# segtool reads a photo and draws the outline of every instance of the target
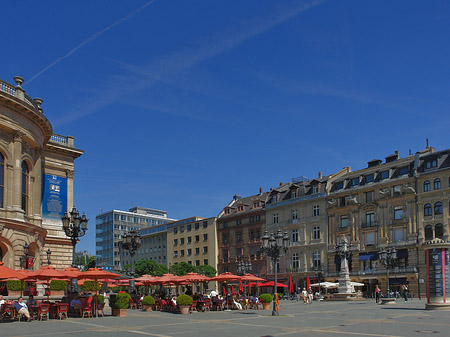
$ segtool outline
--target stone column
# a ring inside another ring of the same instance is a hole
[[[24,135],[18,131],[14,131],[13,155],[13,175],[12,208],[15,211],[19,211],[23,212],[21,207],[22,179],[22,171],[21,167],[22,161],[22,139]]]

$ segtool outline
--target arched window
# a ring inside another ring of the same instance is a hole
[[[437,190],[441,188],[441,182],[439,178],[438,178],[434,180],[434,189]]]
[[[427,225],[426,227],[425,225],[425,240],[432,240],[433,238],[433,230],[431,225]]]
[[[429,182],[428,180],[424,182],[423,187],[424,192],[430,191],[430,180]]]
[[[432,208],[431,204],[426,204],[424,207],[424,216],[431,216],[432,214]]]
[[[441,214],[443,213],[442,204],[441,202],[436,202],[434,205],[434,211],[435,215]]]
[[[443,230],[444,232],[443,228],[443,225],[441,224],[437,224],[435,227],[435,236],[436,238],[443,239],[443,233],[444,235]]]
[[[27,163],[24,160],[22,163],[22,192],[21,207],[25,212],[26,213],[27,212],[28,196],[28,191],[29,171]]]
[[[4,166],[4,157],[0,152],[0,208],[3,208],[4,206]]]

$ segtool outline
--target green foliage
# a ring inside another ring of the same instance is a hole
[[[52,280],[49,285],[50,290],[59,291],[63,291],[67,290],[67,282],[62,280]]]
[[[151,296],[146,296],[143,298],[142,305],[154,305],[155,303],[155,299]]]
[[[84,282],[81,288],[85,292],[92,292],[99,291],[100,289],[100,283],[97,281],[84,281]]]
[[[129,305],[129,300],[130,302],[131,296],[127,293],[119,293],[121,294],[114,295],[110,295],[109,303],[111,308],[114,309],[127,309]]]
[[[17,280],[7,280],[7,290],[10,291],[19,291],[24,289],[24,286],[21,281]]]
[[[264,293],[266,294],[261,294],[260,297],[261,302],[266,303],[271,303],[273,300],[273,296],[270,294]]]
[[[196,266],[195,268],[197,273],[200,274],[204,275],[208,277],[215,277],[217,274],[217,270],[213,267],[209,265],[204,265],[200,266]]]
[[[96,265],[96,256],[91,256],[88,258],[85,256],[77,256],[75,260],[75,264],[80,267],[81,267],[82,271],[86,271],[90,268],[94,268]]]
[[[168,273],[168,269],[165,265],[157,264],[155,261],[151,260],[140,260],[140,261],[134,264],[134,267],[136,275],[139,276],[146,275],[144,274],[155,276],[161,276],[164,274]]]
[[[97,295],[97,300],[99,304],[105,303],[104,302],[104,296],[102,295]]]
[[[179,296],[178,296],[176,300],[177,304],[177,305],[182,306],[188,306],[192,305],[193,301],[193,298],[191,296],[184,294]]]
[[[120,291],[121,291],[121,287],[120,286],[116,286],[111,288],[112,292],[117,293]]]
[[[191,273],[196,272],[196,267],[189,264],[185,262],[181,262],[181,263],[176,264],[171,267],[171,270],[173,274],[179,276],[183,276],[187,274],[187,273]]]

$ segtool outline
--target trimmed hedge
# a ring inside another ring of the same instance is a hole
[[[115,295],[110,295],[109,303],[111,308],[114,309],[127,309],[129,305],[129,300],[130,302],[131,296],[127,293],[123,293]]]
[[[178,296],[176,300],[177,304],[177,305],[182,306],[188,306],[192,305],[193,301],[193,298],[191,296],[184,294],[179,296]]]
[[[142,305],[154,305],[155,303],[155,299],[151,296],[146,296],[143,298]]]
[[[67,290],[67,283],[66,281],[58,280],[52,280],[49,285],[50,290],[59,291],[63,291]]]
[[[99,291],[100,289],[100,283],[97,281],[84,281],[84,282],[81,288],[85,292],[92,292]]]
[[[17,280],[7,280],[7,282],[6,286],[8,291],[19,291],[24,289],[24,286],[21,281]]]
[[[271,303],[273,300],[273,296],[270,294],[264,293],[266,294],[261,294],[260,297],[261,302],[266,303]]]

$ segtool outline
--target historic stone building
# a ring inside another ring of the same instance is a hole
[[[197,217],[192,217],[168,224],[167,235],[167,240],[168,252],[167,261],[169,267],[176,264],[184,262],[194,266],[209,265],[217,269],[217,228],[216,217],[207,218]]]
[[[417,187],[418,200],[417,201],[418,240],[419,262],[418,260],[420,287],[421,294],[425,294],[426,290],[427,271],[426,268],[426,249],[438,249],[442,248],[446,249],[450,248],[450,233],[449,229],[450,213],[449,209],[450,195],[450,149],[439,151],[427,146],[426,150],[416,154],[417,170],[418,174]]]
[[[16,86],[0,80],[0,257],[7,267],[17,269],[27,267],[31,269],[39,268],[43,264],[47,264],[47,252],[50,248],[52,265],[59,268],[70,266],[72,262],[72,248],[70,240],[66,237],[62,228],[61,218],[66,210],[71,210],[73,206],[73,191],[74,161],[84,152],[75,148],[73,137],[54,134],[51,124],[45,116],[41,107],[43,100],[38,98],[31,99],[21,86],[23,79],[15,76]],[[29,247],[28,259],[25,261],[25,244]]]
[[[393,154],[386,157],[384,164],[379,158],[368,162],[368,167],[354,172],[349,172],[333,182],[328,198],[328,279],[333,282],[338,278],[340,266],[340,258],[336,255],[335,248],[341,237],[345,236],[352,245],[352,254],[349,262],[350,274],[352,280],[363,282],[365,286],[362,290],[368,295],[372,294],[376,284],[380,284],[382,291],[386,291],[386,270],[380,261],[378,254],[382,248],[396,248],[399,260],[389,274],[391,289],[395,290],[400,284],[410,283],[410,290],[416,293],[418,289],[417,257],[416,194],[416,180],[415,155],[410,155],[401,159],[397,151]]]
[[[252,268],[251,272],[256,275],[266,276],[266,257],[261,253],[262,237],[265,227],[265,209],[268,193],[264,192],[260,188],[260,193],[255,195],[242,198],[238,195],[234,196],[232,201],[221,211],[218,217],[218,254],[219,258],[218,265],[218,273],[228,272],[237,273],[238,263],[241,262],[251,263]]]
[[[269,196],[266,206],[266,230],[276,233],[279,229],[283,233],[287,232],[290,239],[290,247],[286,256],[280,258],[278,271],[280,282],[287,281],[291,275],[296,286],[303,286],[307,275],[313,283],[318,278],[320,270],[326,271],[327,251],[327,219],[326,196],[332,181],[348,171],[345,169],[333,175],[325,176],[320,172],[316,179],[310,179],[303,177],[296,178],[290,183],[282,184],[269,192]],[[269,278],[273,277],[274,272],[272,264],[268,261]]]

